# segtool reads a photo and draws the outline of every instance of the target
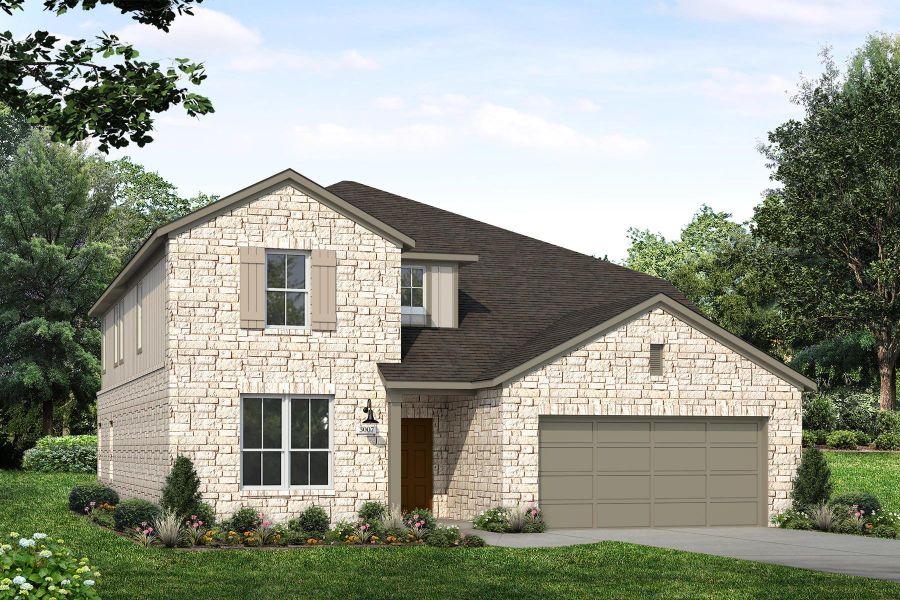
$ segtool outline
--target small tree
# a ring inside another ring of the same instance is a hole
[[[830,470],[821,451],[815,448],[808,448],[803,451],[801,462],[793,482],[792,498],[794,507],[799,510],[807,507],[825,503],[829,500],[832,492],[832,485],[830,481]]]
[[[171,510],[178,514],[181,518],[185,518],[194,513],[201,502],[201,495],[199,489],[200,481],[191,460],[185,456],[179,454],[167,478],[162,497],[161,505],[164,510]]]

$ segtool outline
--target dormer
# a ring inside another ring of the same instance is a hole
[[[478,255],[422,252],[409,251],[401,254],[401,275],[400,282],[402,325],[414,327],[458,328],[459,278],[459,267],[478,261]]]

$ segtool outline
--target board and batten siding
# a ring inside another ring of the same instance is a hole
[[[426,267],[426,310],[430,316],[429,325],[436,328],[458,328],[458,266],[454,264],[431,264]]]
[[[166,261],[163,255],[130,283],[127,291],[121,298],[123,309],[121,323],[123,328],[121,360],[117,363],[115,353],[116,315],[118,302],[109,308],[102,318],[103,341],[101,350],[103,354],[103,371],[101,381],[101,391],[107,390],[137,378],[164,365],[166,324],[165,317],[166,287]],[[139,313],[141,320],[141,346],[138,352],[138,332],[137,321]],[[138,298],[139,287],[142,298]]]

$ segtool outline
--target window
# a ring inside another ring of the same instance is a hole
[[[663,352],[664,344],[651,344],[650,347],[649,370],[651,376],[663,376]]]
[[[326,398],[276,397],[243,397],[242,402],[242,430],[241,435],[242,487],[329,487],[331,483],[331,455],[330,400]]]
[[[425,268],[420,266],[408,266],[401,268],[401,303],[402,311],[408,313],[424,313],[425,309],[424,290]]]
[[[136,287],[136,310],[135,325],[136,347],[136,354],[142,354],[142,319],[143,295],[143,281],[139,281]]]
[[[115,305],[114,312],[114,367],[124,363],[124,299]]]
[[[266,254],[266,325],[271,326],[294,326],[305,327],[308,322],[307,254],[292,252],[271,252]]]

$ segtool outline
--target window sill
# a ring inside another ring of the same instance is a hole
[[[240,497],[244,499],[261,498],[271,498],[307,496],[332,497],[336,495],[334,488],[322,488],[298,487],[296,488],[275,488],[269,489],[261,488],[257,489],[251,488],[242,488],[240,491]]]
[[[262,329],[263,335],[306,335],[311,333],[311,328],[307,326],[291,326],[267,325]]]

